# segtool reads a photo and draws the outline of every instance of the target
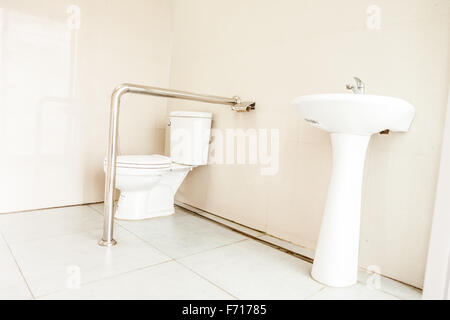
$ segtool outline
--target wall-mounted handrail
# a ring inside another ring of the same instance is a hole
[[[247,112],[255,109],[255,102],[242,102],[239,97],[228,98],[215,96],[204,95],[181,91],[131,84],[122,84],[115,89],[112,95],[110,114],[110,123],[107,154],[105,187],[104,220],[103,236],[99,244],[108,247],[118,244],[114,239],[114,195],[116,183],[117,147],[118,134],[119,114],[121,98],[124,94],[130,93],[147,95],[170,98],[189,100],[217,104],[230,105],[233,110],[239,112]]]

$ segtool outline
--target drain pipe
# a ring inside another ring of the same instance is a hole
[[[128,93],[138,94],[187,100],[217,104],[230,105],[233,111],[242,112],[247,112],[255,110],[255,102],[242,102],[239,97],[227,98],[215,96],[204,95],[181,91],[131,84],[122,84],[115,89],[112,95],[110,115],[110,122],[107,153],[106,170],[104,206],[104,221],[103,236],[99,244],[100,246],[109,247],[116,245],[118,243],[114,239],[114,195],[116,183],[117,144],[118,136],[119,116],[121,97]]]

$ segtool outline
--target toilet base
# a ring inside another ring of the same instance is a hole
[[[117,187],[121,192],[116,211],[115,218],[119,220],[126,220],[131,221],[142,220],[172,215],[175,211],[174,206],[174,197],[179,187],[193,167],[174,164],[170,171],[164,172],[160,177],[154,176],[124,175],[117,174]]]
[[[119,220],[142,220],[172,215],[175,211],[174,206],[174,195],[171,189],[167,186],[162,185],[154,188],[150,191],[122,191],[118,203],[116,211],[115,218]]]

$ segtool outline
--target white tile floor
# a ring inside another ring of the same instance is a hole
[[[365,275],[361,273],[361,283],[350,288],[342,289],[327,288],[311,279],[310,274],[311,264],[179,208],[173,216],[138,222],[118,222],[116,229],[117,247],[103,249],[96,244],[101,235],[102,221],[102,204],[56,209],[6,215],[0,215],[0,299],[421,299],[420,291],[389,279],[381,278],[381,290],[374,290],[365,285]],[[264,234],[258,234],[263,240]]]

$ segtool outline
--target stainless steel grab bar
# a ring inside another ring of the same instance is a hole
[[[198,101],[208,103],[230,105],[233,110],[239,112],[247,112],[255,109],[255,102],[242,102],[239,97],[228,98],[204,95],[174,90],[131,84],[122,84],[115,89],[112,95],[110,115],[110,124],[108,142],[106,170],[105,188],[104,219],[103,237],[99,245],[107,247],[113,246],[118,243],[114,239],[114,195],[116,183],[117,142],[118,134],[119,113],[121,98],[124,94],[130,93],[147,95],[170,98]]]

